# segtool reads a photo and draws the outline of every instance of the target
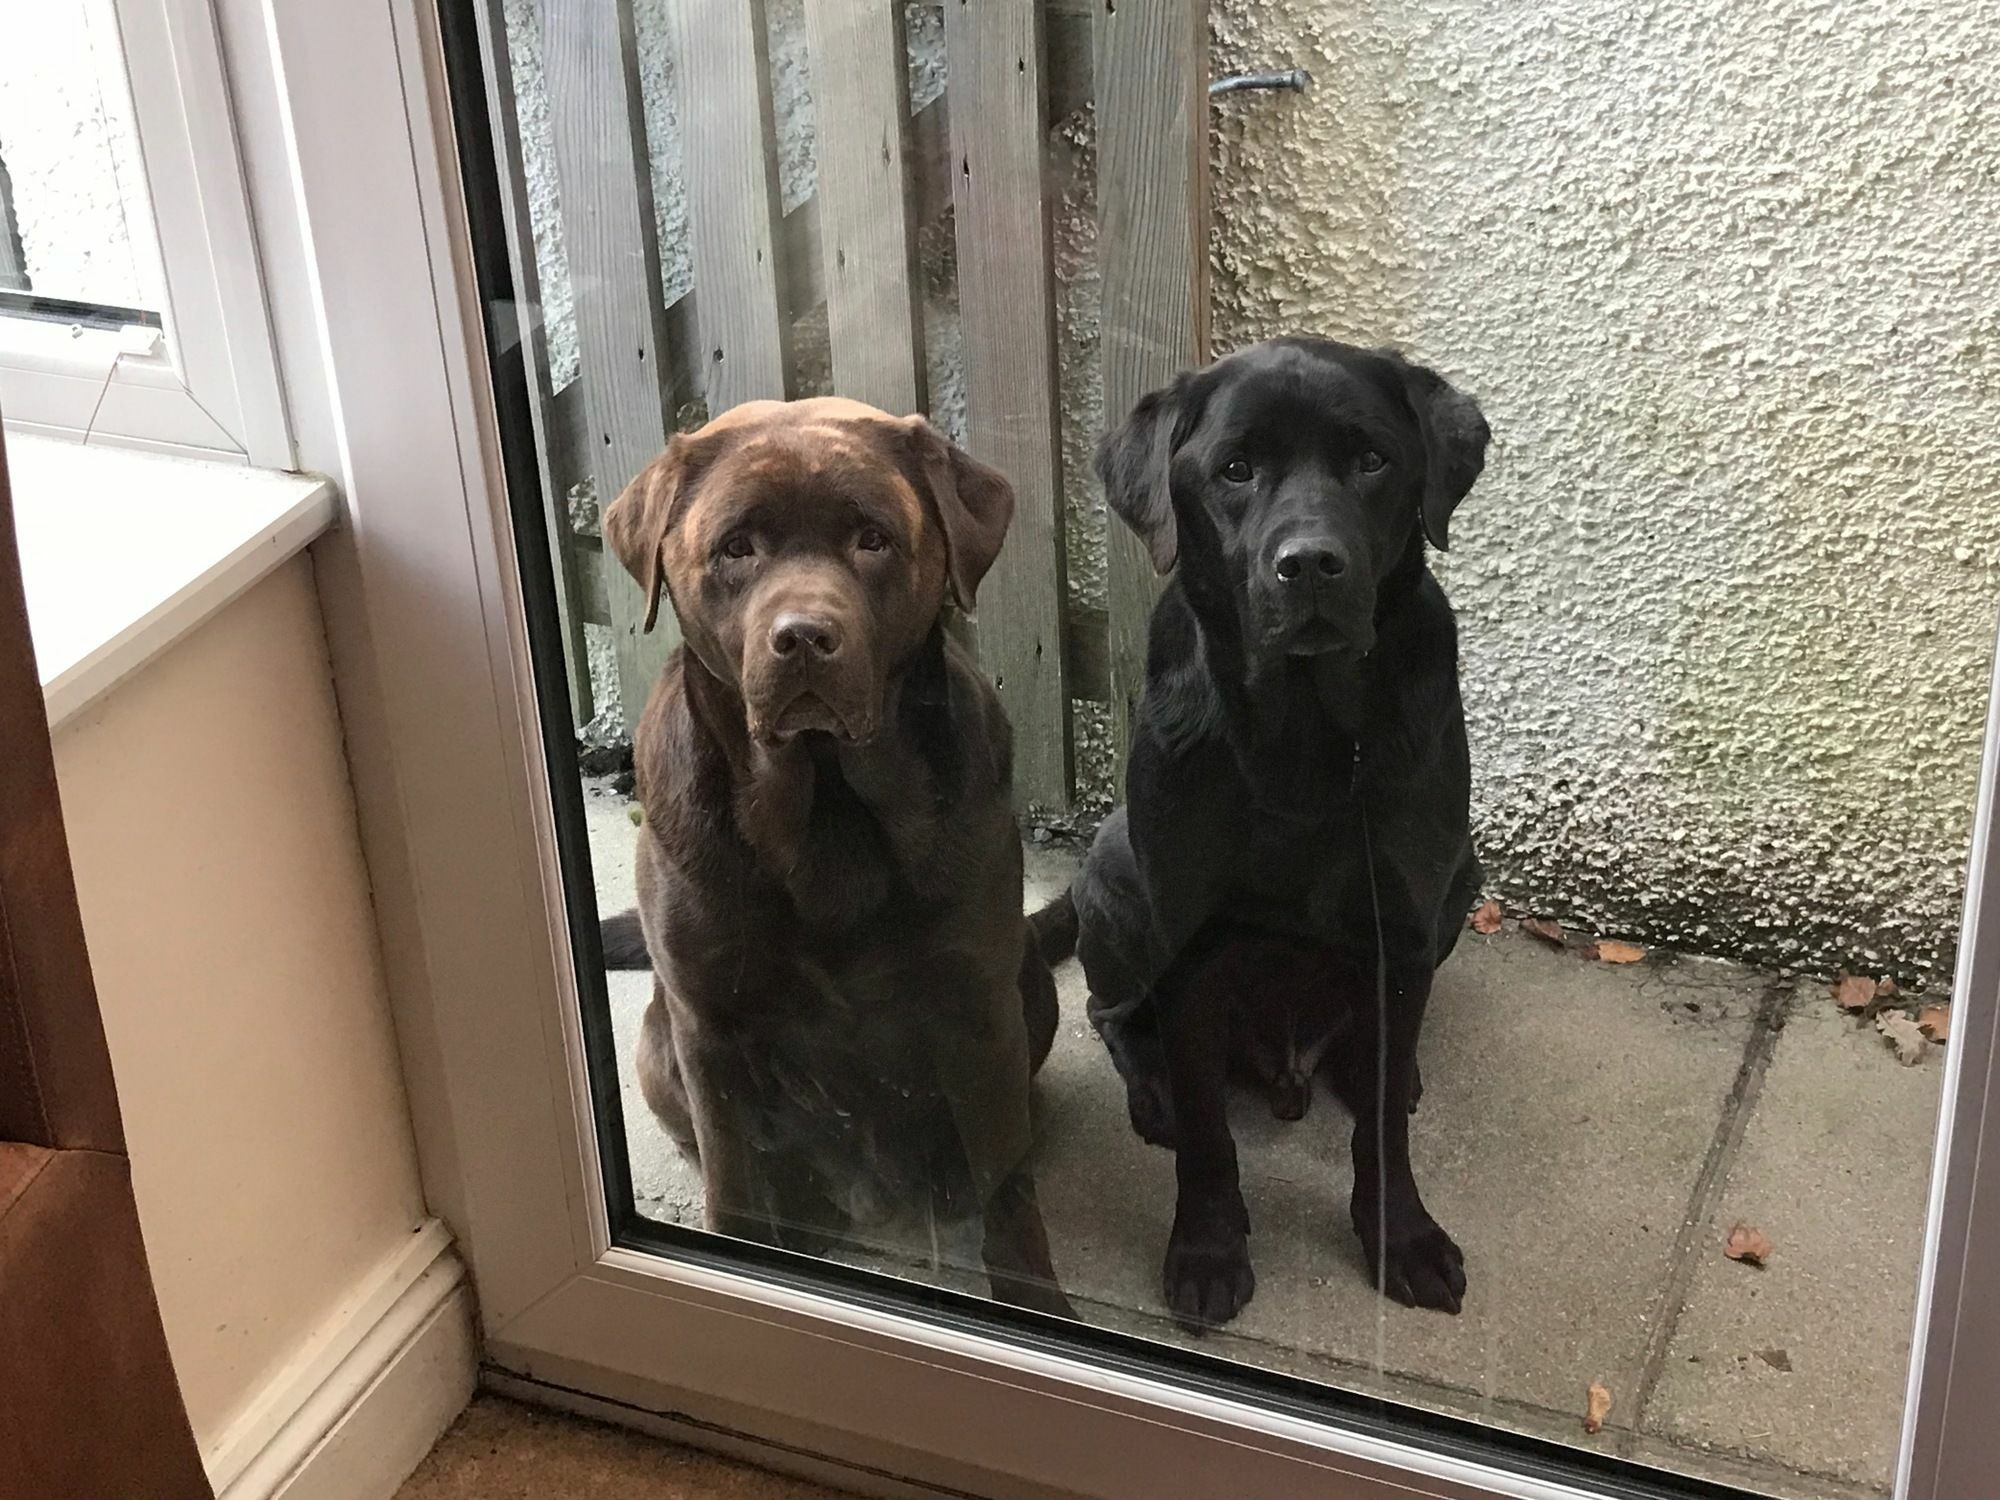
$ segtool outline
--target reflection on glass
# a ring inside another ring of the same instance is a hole
[[[1530,15],[1451,2],[1435,27],[1304,0],[1216,0],[1214,43],[1126,72],[1128,35],[1076,8],[768,4],[679,32],[646,3],[628,41],[564,19],[563,6],[505,6],[500,141],[545,322],[525,348],[551,440],[543,447],[581,740],[611,1026],[635,1211],[1076,1317],[1093,1325],[1775,1496],[1886,1494],[1900,1417],[2000,554],[1982,411],[2000,345],[1981,333],[1995,180],[1982,131],[2000,66],[1953,66],[1950,83],[1867,40],[1907,11],[1801,43],[1795,21],[1713,29],[1691,4]],[[1176,178],[1168,103],[1212,75],[1303,67],[1309,89],[1217,97],[1199,135],[1212,183]],[[1936,6],[1918,28],[1994,65],[2000,42]],[[1206,278],[1173,257],[1210,209]],[[1183,313],[1193,298],[1213,320],[1209,366]],[[867,401],[744,408],[763,395]]]

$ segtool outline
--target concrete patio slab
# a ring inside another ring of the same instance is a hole
[[[1935,1054],[1927,1066],[1903,1067],[1871,1031],[1862,1033],[1817,990],[1802,993],[1781,1037],[1716,1208],[1701,1237],[1693,1283],[1643,1425],[1680,1443],[1768,1458],[1811,1472],[1884,1489],[1891,1483],[1898,1442],[1942,1068]],[[1736,1222],[1755,1224],[1772,1239],[1776,1252],[1763,1270],[1726,1260],[1721,1244]]]
[[[1256,1298],[1229,1330],[1231,1355],[1389,1394],[1382,1377],[1412,1378],[1456,1395],[1455,1408],[1482,1412],[1525,1403],[1578,1423],[1589,1383],[1634,1390],[1682,1215],[1735,1079],[1761,993],[1757,978],[1716,964],[1671,972],[1609,971],[1512,935],[1468,938],[1440,976],[1424,1044],[1425,1097],[1413,1124],[1413,1147],[1428,1206],[1465,1249],[1470,1289],[1460,1317],[1400,1308],[1376,1295],[1348,1221],[1350,1119],[1324,1095],[1303,1122],[1277,1122],[1261,1097],[1239,1094],[1232,1110],[1260,1284]],[[1160,1315],[1159,1270],[1174,1207],[1173,1159],[1130,1134],[1120,1084],[1083,1020],[1084,986],[1074,965],[1061,973],[1065,1034],[1040,1079],[1045,1144],[1037,1172],[1059,1262],[1070,1289],[1106,1309],[1119,1327],[1183,1341]]]
[[[1459,1318],[1389,1306],[1369,1286],[1347,1216],[1349,1120],[1324,1094],[1304,1121],[1282,1124],[1249,1093],[1232,1106],[1259,1280],[1256,1299],[1227,1331],[1192,1339],[1163,1316],[1157,1281],[1173,1206],[1173,1159],[1131,1135],[1120,1084],[1084,1018],[1084,983],[1073,962],[1059,972],[1063,1025],[1036,1087],[1039,1186],[1058,1268],[1082,1315],[1101,1326],[1798,1500],[1866,1496],[1885,1487],[1902,1393],[1938,1068],[1903,1069],[1868,1036],[1777,980],[1731,964],[1663,956],[1615,967],[1547,947],[1513,929],[1490,938],[1469,933],[1440,977],[1424,1042],[1425,1097],[1412,1127],[1419,1177],[1431,1209],[1466,1250],[1470,1290]],[[608,977],[637,1207],[650,1218],[698,1223],[700,1185],[640,1101],[628,1068],[650,976]],[[629,905],[633,826],[620,799],[592,795],[587,806],[602,910]],[[939,1244],[841,1258],[979,1292],[976,1235],[961,1233]],[[1781,1247],[1764,1273],[1721,1260],[1718,1234],[1736,1217],[1757,1218]],[[1030,846],[1026,900],[1031,909],[1067,882],[1075,855],[1058,847]],[[1595,1380],[1616,1399],[1604,1433],[1582,1434],[1585,1389]],[[1784,1348],[1790,1374],[1757,1357]]]

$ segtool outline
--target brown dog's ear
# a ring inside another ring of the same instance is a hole
[[[947,573],[955,602],[968,614],[974,610],[977,587],[998,556],[1015,509],[1015,495],[1007,477],[958,448],[921,417],[910,419],[909,431],[929,498],[940,522],[947,549]]]
[[[1178,559],[1178,530],[1171,499],[1170,470],[1174,449],[1192,425],[1184,405],[1189,376],[1182,375],[1170,386],[1144,395],[1119,429],[1104,435],[1095,447],[1094,464],[1110,507],[1146,545],[1158,574],[1171,573]]]
[[[1426,474],[1419,517],[1427,540],[1439,552],[1448,550],[1448,520],[1482,472],[1491,432],[1476,402],[1427,367],[1411,364],[1392,351],[1383,351],[1401,374],[1406,400],[1418,421],[1425,448]]]
[[[674,434],[663,453],[646,465],[601,515],[601,537],[649,596],[642,630],[649,632],[655,623],[665,579],[664,543],[685,512],[696,468],[696,439],[688,434]]]

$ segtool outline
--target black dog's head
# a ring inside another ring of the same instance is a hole
[[[1482,470],[1489,430],[1475,403],[1433,372],[1386,351],[1369,351],[1318,338],[1283,338],[1249,346],[1142,398],[1124,425],[1101,441],[1095,458],[1111,507],[1145,542],[1160,573],[1177,568],[1196,611],[1211,619],[1230,610],[1252,663],[1282,657],[1367,652],[1374,644],[1378,591],[1400,570],[1420,567],[1422,537],[1444,550],[1448,518]]]

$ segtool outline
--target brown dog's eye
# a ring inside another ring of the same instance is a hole
[[[754,544],[748,533],[738,532],[730,535],[722,542],[721,551],[723,556],[734,559],[741,559],[751,556],[754,551]]]
[[[1386,467],[1386,459],[1379,453],[1373,450],[1365,450],[1359,457],[1357,463],[1361,472],[1370,474],[1379,472]]]
[[[856,544],[862,551],[879,552],[887,549],[890,544],[888,536],[881,528],[868,526],[861,529],[856,538]]]
[[[1253,468],[1247,460],[1238,458],[1225,465],[1221,475],[1232,483],[1248,483],[1253,477]]]

